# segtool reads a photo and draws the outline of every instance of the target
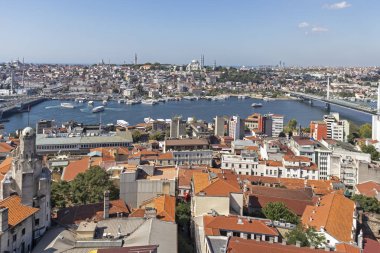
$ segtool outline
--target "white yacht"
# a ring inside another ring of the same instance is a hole
[[[103,100],[102,103],[103,105],[107,105],[107,100]]]
[[[72,109],[76,107],[71,103],[62,103],[60,104],[62,108],[65,108]]]
[[[142,104],[149,105],[154,105],[159,103],[157,101],[152,99],[147,99],[149,100],[144,100],[143,99]]]
[[[103,106],[96,106],[98,107],[94,107],[92,110],[92,113],[96,113],[101,112],[105,110],[105,107]]]
[[[88,105],[91,106],[95,105],[94,104],[94,101],[88,101]]]

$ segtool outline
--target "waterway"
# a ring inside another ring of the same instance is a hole
[[[120,119],[127,121],[132,125],[143,122],[145,117],[167,119],[177,115],[181,115],[186,119],[189,117],[211,121],[217,115],[238,115],[244,118],[255,112],[263,114],[270,113],[281,114],[285,116],[285,123],[294,118],[303,126],[308,126],[311,120],[321,120],[323,116],[328,113],[324,108],[324,104],[315,102],[313,106],[301,101],[291,100],[278,100],[266,102],[258,99],[248,98],[241,101],[234,96],[226,100],[216,101],[199,100],[197,101],[190,101],[186,100],[178,101],[171,101],[154,105],[146,105],[142,104],[132,105],[120,104],[115,101],[109,101],[105,107],[105,111],[98,113],[91,113],[92,108],[86,104],[76,104],[77,107],[73,109],[67,109],[60,106],[61,102],[70,102],[75,103],[73,101],[53,100],[46,101],[31,108],[30,113],[26,112],[16,114],[8,118],[10,121],[5,123],[5,134],[13,132],[18,129],[21,129],[29,125],[34,127],[37,121],[44,119],[53,119],[59,124],[70,120],[90,124],[98,124],[101,120],[102,124],[113,123]],[[340,113],[341,118],[349,120],[357,124],[367,123],[371,122],[371,115],[331,105],[331,111]],[[264,105],[259,108],[252,108],[251,103],[261,103]],[[101,105],[101,101],[95,101],[94,106]]]

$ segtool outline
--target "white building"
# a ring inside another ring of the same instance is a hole
[[[255,172],[257,171],[259,162],[258,161],[258,157],[256,153],[243,153],[240,155],[222,155],[222,159],[221,166],[222,169],[226,169],[233,170],[236,174],[243,175],[257,175]]]
[[[229,136],[234,139],[232,140],[237,140],[241,139],[244,135],[244,123],[242,119],[238,116],[234,116],[230,119],[229,124]]]
[[[271,115],[272,121],[272,136],[275,137],[279,137],[280,133],[283,132],[284,118],[284,116],[283,115],[273,114]]]
[[[372,118],[372,139],[380,142],[380,83],[379,83],[378,87],[378,91],[377,108],[377,115],[373,115]]]

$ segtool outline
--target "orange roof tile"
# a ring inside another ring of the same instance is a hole
[[[193,190],[195,195],[201,191],[207,186],[209,185],[209,177],[207,173],[199,172],[195,172],[197,173],[193,173],[193,183],[194,188]]]
[[[356,188],[360,194],[364,195],[368,197],[376,197],[379,192],[380,194],[380,184],[373,181],[369,181],[367,182],[366,182],[359,184],[356,185]]]
[[[358,247],[357,246],[345,243],[340,243],[335,245],[336,249],[336,251],[340,252],[344,253],[342,252],[349,253],[360,253],[361,251],[362,250]]]
[[[225,182],[228,180],[218,178],[207,186],[201,190],[206,196],[229,196],[231,192],[232,193],[238,193],[242,192],[237,182],[237,180],[235,186],[230,182]]]
[[[166,152],[168,153],[163,153],[159,155],[157,159],[160,160],[169,160],[173,159],[173,153],[171,152]]]
[[[64,169],[62,176],[62,180],[66,181],[70,181],[74,180],[76,176],[80,173],[82,173],[89,169],[90,165],[90,157],[86,156],[84,157],[82,157],[82,159],[74,161],[71,161],[68,166]]]
[[[10,152],[15,148],[9,145],[9,144],[4,142],[0,142],[0,153],[8,153]]]
[[[40,209],[31,207],[21,204],[21,199],[18,195],[13,195],[1,201],[0,204],[1,207],[7,207],[8,209],[8,224],[13,227],[17,225],[38,211]]]
[[[13,158],[11,157],[7,157],[0,165],[0,180],[2,180],[6,174],[10,169],[12,164]]]
[[[262,234],[274,236],[278,236],[279,234],[277,230],[273,227],[270,227],[264,223],[270,220],[259,220],[250,218],[248,221],[248,218],[233,216],[209,216],[205,215],[203,218],[205,231],[205,234],[209,236],[216,236],[220,235],[220,230],[238,231],[248,233]]]
[[[315,227],[318,231],[322,227],[332,236],[338,240],[342,242],[349,242],[353,241],[352,234],[352,227],[355,208],[355,202],[347,198],[339,192],[334,192],[322,197],[317,205],[313,206],[307,206],[302,216],[302,221],[304,225],[310,227]]]

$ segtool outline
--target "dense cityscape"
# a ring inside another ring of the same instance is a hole
[[[245,65],[223,64],[201,52],[181,65],[163,61],[147,62],[139,51],[122,62],[103,59],[91,64],[42,63],[21,57],[8,60],[0,53],[0,252],[68,253],[183,253],[320,253],[324,252],[349,253],[380,253],[380,67],[326,66],[291,65],[281,60],[271,65]],[[329,32],[328,28],[303,22],[297,26],[307,36]],[[351,9],[352,4],[345,1],[322,5],[321,12]]]

